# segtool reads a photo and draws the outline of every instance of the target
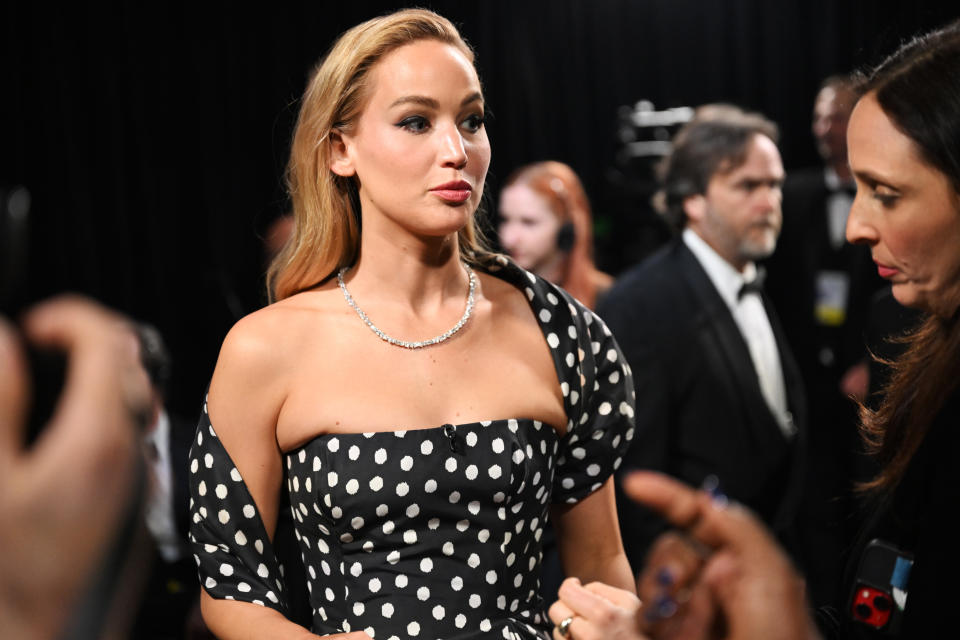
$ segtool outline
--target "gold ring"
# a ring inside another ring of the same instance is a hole
[[[563,637],[569,637],[570,632],[569,629],[572,623],[574,618],[573,616],[569,616],[561,621],[557,628],[559,633]]]

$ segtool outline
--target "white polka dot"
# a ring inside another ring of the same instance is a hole
[[[469,606],[473,608],[478,608],[482,604],[482,600],[478,594],[470,594],[468,601]]]
[[[223,484],[217,484],[215,491],[216,496],[221,500],[226,498],[227,494],[227,487]]]
[[[474,480],[478,475],[478,470],[476,465],[470,464],[465,471],[466,477],[470,480]]]
[[[400,557],[399,551],[394,550],[389,553],[387,557],[387,561],[391,564],[395,564],[399,561]]]
[[[465,439],[468,445],[468,446],[472,447],[476,445],[478,438],[477,433],[471,432],[466,435]]]
[[[433,479],[428,479],[424,485],[424,491],[427,493],[432,493],[436,491],[437,487],[437,482]]]
[[[241,592],[246,593],[251,591],[251,589],[250,585],[245,582],[240,582],[237,586],[237,590]]]
[[[562,382],[560,386],[561,386],[561,390],[564,397],[568,397],[570,389],[569,383],[565,382]]]
[[[477,537],[479,542],[484,543],[488,541],[490,537],[490,533],[488,529],[483,529],[479,531]]]
[[[610,384],[617,384],[620,379],[620,373],[617,369],[608,376],[608,380]]]
[[[395,524],[392,520],[388,520],[383,524],[382,529],[384,534],[388,535],[392,534],[395,529]]]
[[[216,587],[217,586],[217,582],[211,577],[207,577],[206,581],[205,581],[204,585],[207,589],[211,589]]]
[[[481,631],[486,633],[490,631],[492,627],[491,621],[489,619],[485,619],[480,622],[479,627]]]
[[[333,487],[337,485],[338,481],[338,474],[332,471],[327,474],[327,480],[328,486]]]
[[[433,443],[428,440],[421,443],[420,450],[423,455],[429,455],[433,450]]]
[[[403,535],[403,539],[406,544],[415,544],[417,541],[417,533],[413,530],[406,530]]]
[[[357,493],[359,489],[359,482],[355,479],[351,479],[346,483],[345,488],[348,494],[353,495]]]
[[[428,587],[422,585],[417,591],[417,596],[419,600],[424,601],[428,600],[430,596],[430,591]]]
[[[457,467],[457,460],[452,457],[448,457],[445,463],[445,469],[449,472],[454,472]]]
[[[225,576],[229,576],[233,575],[234,571],[234,567],[230,564],[222,563],[219,568],[220,573]]]
[[[254,542],[254,546],[257,552],[261,554],[263,553],[263,545],[262,541],[258,539]]]
[[[458,531],[462,532],[466,531],[469,526],[469,522],[466,518],[457,522],[456,527]]]
[[[404,574],[398,574],[395,578],[395,586],[399,588],[405,588],[408,584],[408,577]]]
[[[207,491],[205,481],[200,481],[197,488],[198,493],[201,497],[206,495]]]
[[[471,553],[467,561],[468,566],[472,568],[477,568],[480,563],[479,555],[475,553]]]
[[[379,476],[375,476],[370,480],[369,485],[370,489],[375,492],[381,490],[383,486],[383,479]]]
[[[445,610],[443,606],[438,605],[433,608],[432,613],[433,617],[437,620],[442,620],[445,615]]]
[[[212,467],[214,460],[212,454],[208,453],[204,455],[204,464],[206,468],[212,468]]]
[[[269,577],[269,571],[264,563],[260,563],[257,569],[257,573],[261,578],[265,578]],[[311,569],[312,571],[312,566]]]
[[[586,453],[585,449],[581,447],[576,447],[571,450],[571,454],[574,458],[582,460],[585,457]]]
[[[409,505],[406,510],[406,514],[408,518],[414,518],[419,514],[420,510],[419,506],[415,502],[414,504]]]
[[[502,474],[502,470],[500,466],[495,464],[488,468],[488,475],[493,479],[499,479]]]
[[[407,626],[407,632],[409,636],[415,636],[419,635],[420,631],[420,627],[419,623],[415,622],[410,622]]]
[[[195,458],[191,460],[191,464],[190,467],[191,473],[195,473],[198,471],[199,465],[199,461]]]
[[[597,464],[592,464],[587,467],[586,471],[587,475],[592,476],[596,476],[600,473],[601,467]]]
[[[606,354],[606,358],[611,362],[615,362],[616,361],[618,357],[617,353],[615,349],[609,349]]]
[[[460,591],[463,587],[463,579],[459,576],[455,576],[451,581],[451,588],[455,591]]]
[[[447,556],[451,556],[454,552],[454,547],[453,543],[448,541],[443,544],[442,549],[443,554]]]
[[[473,515],[477,515],[480,510],[480,505],[479,501],[471,501],[468,505],[468,509]]]
[[[383,617],[387,618],[391,618],[394,612],[394,608],[392,604],[388,602],[383,604],[381,608],[381,613]]]
[[[451,504],[455,504],[459,501],[461,496],[459,491],[454,491],[449,495],[448,499]]]
[[[403,456],[400,462],[400,466],[403,471],[410,471],[413,466],[413,457],[409,456]]]
[[[374,459],[377,464],[384,464],[387,459],[387,453],[384,448],[380,448],[375,452]]]
[[[545,323],[549,322],[552,316],[549,310],[545,309],[541,309],[539,316],[540,320]]]
[[[573,353],[568,353],[565,358],[565,361],[568,367],[573,367],[576,361],[575,357]]]
[[[230,514],[225,510],[220,510],[218,513],[218,518],[221,524],[226,524],[230,519]]]
[[[348,451],[348,455],[349,459],[354,461],[358,459],[360,454],[360,448],[356,445],[352,445]]]
[[[364,524],[364,518],[357,516],[359,517],[354,517],[351,521],[352,528],[356,530],[361,528]]]
[[[425,558],[420,561],[420,570],[425,573],[431,572],[433,568],[433,561],[429,558]]]
[[[439,526],[439,518],[431,518],[428,522],[428,528],[431,530],[436,530]]]
[[[487,572],[485,578],[487,583],[492,585],[497,582],[497,574],[493,569]]]
[[[379,591],[381,587],[381,583],[379,579],[373,577],[368,583],[368,588],[371,593],[375,593]]]
[[[332,452],[337,452],[339,449],[339,440],[336,438],[331,438],[327,445],[328,449]]]
[[[467,620],[465,614],[458,614],[455,619],[455,627],[463,629],[466,624]]]
[[[575,390],[573,390],[570,394],[570,403],[576,405],[579,399],[579,392]]]
[[[235,541],[238,545],[243,546],[247,544],[247,538],[243,532],[238,530],[234,537]]]
[[[547,337],[547,341],[549,346],[554,349],[558,347],[560,342],[558,337],[556,334],[551,332]]]
[[[401,497],[406,495],[409,491],[409,487],[407,483],[402,482],[397,485],[396,490],[396,494]]]

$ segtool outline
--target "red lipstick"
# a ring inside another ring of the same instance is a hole
[[[453,203],[461,203],[465,201],[470,197],[472,190],[471,185],[467,182],[462,180],[449,182],[430,189],[431,192],[442,200]]]

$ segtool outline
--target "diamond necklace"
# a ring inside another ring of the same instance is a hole
[[[453,327],[442,334],[430,339],[416,342],[401,340],[391,337],[376,326],[356,303],[347,289],[343,277],[348,270],[347,266],[342,268],[337,273],[338,284],[346,301],[356,312],[363,321],[379,338],[393,345],[409,349],[418,349],[444,342],[458,332],[466,324],[472,313],[475,301],[474,297],[477,279],[474,273],[467,263],[462,264],[469,277],[469,289],[464,314]]]

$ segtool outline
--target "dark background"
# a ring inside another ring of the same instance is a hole
[[[170,402],[180,412],[195,413],[225,332],[238,317],[264,304],[261,232],[286,207],[281,178],[292,125],[308,71],[342,30],[402,4],[364,1],[345,3],[306,2],[248,8],[225,2],[198,7],[171,3],[147,3],[133,7],[55,9],[42,3],[11,2],[0,10],[0,185],[26,184],[33,196],[28,269],[15,276],[23,294],[20,303],[66,289],[84,292],[161,328],[176,358]],[[489,0],[422,3],[455,21],[478,52],[478,64],[492,115],[489,131],[494,153],[487,194],[496,194],[498,181],[524,162],[549,158],[567,162],[582,176],[594,204],[600,238],[610,253],[598,261],[614,273],[632,257],[616,250],[630,226],[624,203],[609,182],[616,152],[617,107],[648,98],[660,109],[723,100],[761,111],[781,124],[783,157],[788,170],[817,162],[808,126],[813,96],[822,77],[875,63],[903,39],[960,15],[957,2],[842,0]]]

